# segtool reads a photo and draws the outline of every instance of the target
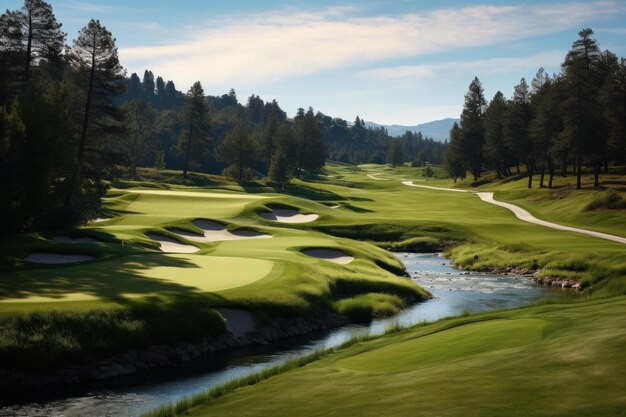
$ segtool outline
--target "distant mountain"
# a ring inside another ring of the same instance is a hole
[[[437,120],[413,126],[393,125],[382,125],[372,122],[365,122],[366,127],[385,127],[387,130],[389,135],[393,137],[401,136],[408,130],[416,133],[421,132],[423,136],[432,138],[442,142],[449,139],[449,133],[452,127],[455,122],[459,123],[460,119],[456,118],[445,118],[447,119]]]

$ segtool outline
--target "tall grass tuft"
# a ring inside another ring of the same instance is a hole
[[[53,369],[72,363],[77,363],[88,357],[104,358],[132,349],[149,347],[149,345],[163,343],[194,342],[205,336],[220,334],[226,332],[225,323],[219,314],[206,303],[195,301],[188,301],[163,305],[149,304],[141,304],[125,307],[106,309],[98,309],[81,312],[63,311],[46,311],[12,315],[0,318],[0,363],[7,368],[42,371]]]
[[[282,364],[276,366],[270,367],[243,377],[237,378],[188,397],[183,398],[172,404],[165,405],[141,415],[141,417],[174,417],[182,414],[191,408],[211,401],[219,398],[240,388],[257,384],[257,383],[282,373],[302,367],[327,355],[338,350],[339,348],[316,351],[308,355],[291,359]]]
[[[598,193],[594,198],[584,209],[584,211],[590,211],[595,210],[601,208],[618,210],[621,209],[626,209],[626,199],[618,192],[611,188],[604,192]]]

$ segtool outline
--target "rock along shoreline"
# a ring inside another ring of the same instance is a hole
[[[537,277],[539,270],[527,268],[499,267],[494,267],[492,268],[488,268],[481,272],[484,272],[503,275],[514,275],[532,278],[537,284],[542,284],[546,286],[550,286],[580,290],[580,284],[577,280],[555,277]]]
[[[229,332],[213,337],[206,337],[195,343],[182,343],[175,345],[153,345],[145,349],[136,349],[104,359],[92,359],[81,364],[64,366],[57,370],[44,373],[25,372],[20,370],[0,369],[0,391],[4,394],[14,394],[21,397],[35,397],[36,392],[45,387],[57,387],[70,386],[91,381],[101,381],[134,374],[154,369],[172,367],[214,353],[247,346],[261,345],[289,337],[300,336],[319,331],[334,329],[351,323],[346,316],[331,313],[287,319],[283,318],[271,318],[260,327],[238,337]]]

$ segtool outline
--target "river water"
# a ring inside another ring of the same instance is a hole
[[[331,331],[323,332],[266,345],[241,349],[236,352],[217,354],[197,360],[173,369],[151,371],[141,375],[125,377],[110,381],[83,385],[75,388],[37,393],[37,401],[29,401],[0,408],[0,417],[97,417],[114,416],[135,417],[144,412],[227,381],[320,349],[335,347],[356,336],[380,334],[395,323],[406,326],[470,312],[477,312],[511,308],[530,303],[546,296],[559,296],[563,291],[536,285],[531,279],[501,275],[467,273],[453,268],[447,259],[437,254],[420,254],[398,253],[398,257],[405,265],[413,280],[433,294],[433,299],[410,307],[392,318],[377,320],[366,326],[350,325]]]

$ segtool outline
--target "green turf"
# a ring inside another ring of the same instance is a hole
[[[43,311],[89,312],[93,308],[125,308],[141,302],[163,305],[201,299],[210,306],[240,308],[263,314],[290,316],[327,311],[341,312],[357,320],[392,314],[410,302],[425,298],[427,294],[409,280],[396,276],[403,271],[399,261],[381,248],[424,250],[444,249],[456,264],[472,270],[514,266],[539,270],[539,276],[572,278],[580,281],[585,293],[600,296],[626,294],[626,262],[622,244],[568,232],[558,231],[522,222],[506,209],[482,202],[476,195],[403,186],[402,180],[447,187],[455,186],[436,166],[434,178],[425,178],[423,168],[329,164],[323,174],[293,181],[283,192],[259,182],[236,184],[219,177],[196,175],[192,178],[204,187],[149,182],[117,181],[103,201],[103,216],[111,219],[72,231],[14,236],[0,241],[0,317]],[[546,198],[546,190],[523,191],[520,180],[493,185],[499,199],[500,193],[550,220],[601,230],[614,223],[618,234],[624,224],[619,212],[581,212],[593,195],[572,193],[563,199]],[[207,219],[223,223],[230,230],[245,228],[268,234],[273,238],[202,243],[191,242],[173,233],[176,228],[199,232],[194,219]],[[91,255],[97,259],[76,265],[40,266],[24,263],[23,258],[33,251]],[[262,219],[259,214],[275,208],[290,208],[320,215],[313,223],[285,224]],[[146,236],[154,232],[199,248],[194,255],[161,254],[156,243]],[[344,266],[306,256],[299,251],[309,248],[339,248],[355,258],[353,262]],[[53,242],[52,237],[61,234],[96,237],[101,243],[79,244]],[[570,206],[562,200],[576,201]]]
[[[251,380],[232,392],[225,391],[219,398],[206,396],[205,402],[181,414],[189,416],[344,416],[348,415],[371,416],[620,416],[626,407],[623,378],[626,368],[626,298],[562,305],[549,305],[445,320],[360,343],[309,364],[260,381]],[[154,416],[175,414],[155,412]]]

